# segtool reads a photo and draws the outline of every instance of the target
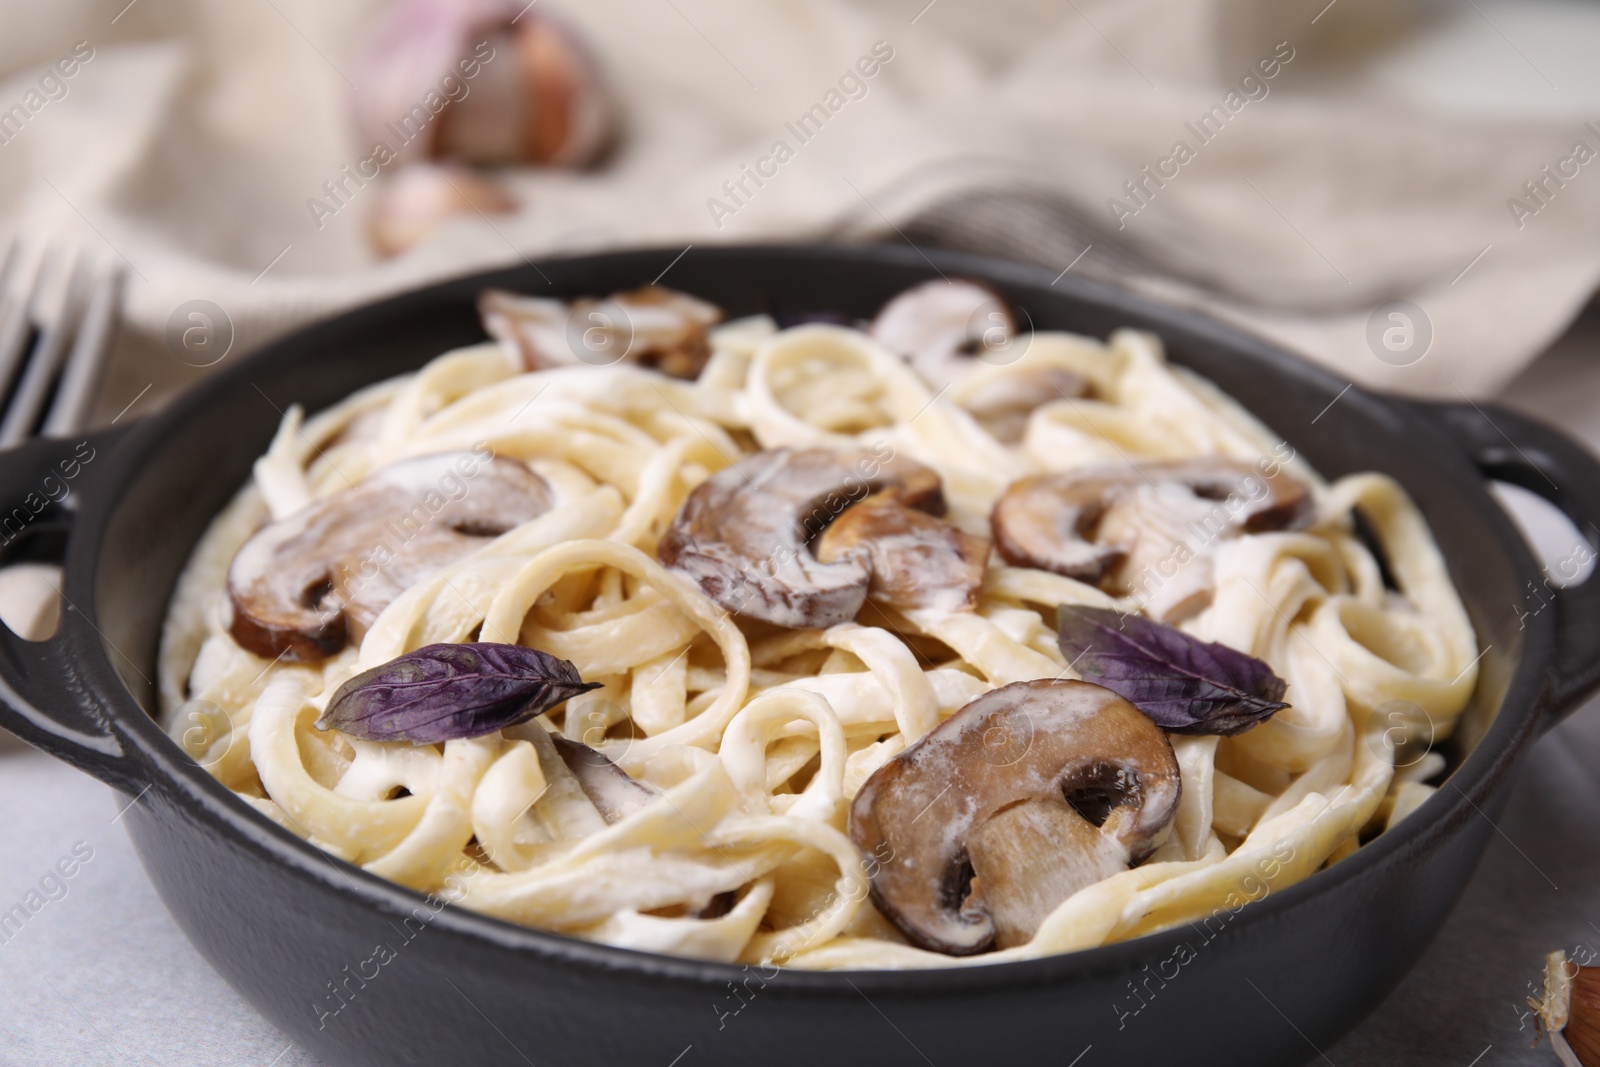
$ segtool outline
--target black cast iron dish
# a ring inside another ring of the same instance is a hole
[[[633,953],[532,930],[445,906],[332,859],[251,811],[171,743],[153,720],[155,655],[168,597],[192,544],[245,478],[291,402],[319,410],[369,382],[415,368],[448,348],[481,339],[473,298],[487,285],[562,296],[608,293],[653,279],[676,250],[580,257],[455,281],[355,311],[304,330],[224,370],[133,431],[94,441],[99,452],[76,483],[77,511],[33,524],[35,550],[49,548],[49,530],[66,524],[66,613],[57,636],[36,645],[0,628],[0,724],[137,798],[125,820],[150,876],[177,920],[213,965],[260,1011],[329,1065],[758,1063],[837,1067],[899,1063],[1068,1063],[1093,1044],[1087,1063],[1279,1065],[1312,1058],[1391,990],[1438,929],[1478,861],[1522,750],[1600,680],[1600,582],[1561,591],[1535,615],[1542,572],[1484,485],[1489,474],[1551,498],[1591,534],[1600,518],[1600,465],[1560,434],[1505,411],[1412,404],[1352,389],[1329,408],[1346,383],[1265,343],[1195,314],[1037,270],[952,256],[932,257],[942,272],[986,278],[1012,297],[1035,325],[1101,336],[1125,324],[1158,332],[1176,361],[1196,368],[1256,412],[1328,476],[1372,468],[1396,475],[1427,514],[1485,649],[1477,693],[1447,751],[1454,769],[1446,785],[1401,826],[1335,867],[1217,921],[1074,954],[998,966],[914,972],[785,973]],[[773,307],[869,314],[892,294],[935,273],[914,250],[871,248],[699,248],[672,267],[669,283],[741,315]],[[0,460],[0,514],[8,514],[77,443],[40,441]]]

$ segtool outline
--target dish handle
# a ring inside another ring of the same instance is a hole
[[[1556,429],[1505,408],[1489,404],[1428,403],[1413,404],[1451,435],[1487,477],[1517,485],[1544,498],[1564,512],[1594,551],[1600,551],[1600,462],[1586,447]],[[1556,658],[1549,677],[1550,714],[1546,726],[1554,725],[1600,685],[1600,571],[1598,567],[1581,585],[1552,589],[1556,623]]]
[[[81,676],[79,665],[89,657],[73,654],[78,645],[99,640],[88,621],[66,601],[55,633],[41,642],[25,639],[0,622],[0,725],[23,740],[130,794],[143,787],[137,767]],[[93,460],[111,447],[126,430],[62,439],[37,439],[0,456],[0,563],[28,560],[59,563],[64,556],[75,511],[75,498],[88,491]]]

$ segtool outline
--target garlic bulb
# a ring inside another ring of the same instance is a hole
[[[507,192],[495,183],[466,168],[447,164],[415,163],[403,166],[380,187],[370,223],[374,244],[383,255],[392,256],[408,251],[452,218],[469,213],[492,214],[513,211],[517,205]]]
[[[547,15],[515,0],[396,0],[381,16],[353,68],[355,120],[363,143],[387,145],[404,163],[442,157],[485,166],[521,163],[575,167],[590,164],[606,148],[615,125],[615,112],[593,59],[571,32]]]

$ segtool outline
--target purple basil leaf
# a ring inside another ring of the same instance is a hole
[[[1203,642],[1179,630],[1141,616],[1113,610],[1063,605],[1058,614],[1060,648],[1083,679],[1108,688],[1139,708],[1165,730],[1173,733],[1234,735],[1246,731],[1288,704],[1281,701],[1287,685],[1265,662],[1221,644]]]
[[[427,744],[485,735],[526,721],[570,698],[602,684],[584,682],[571,663],[537,650],[510,644],[490,643],[440,644],[422,647],[354,677],[341,686],[316,724],[319,729],[333,728],[362,740]]]

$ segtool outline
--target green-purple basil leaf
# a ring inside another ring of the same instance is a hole
[[[1203,642],[1175,628],[1138,615],[1104,609],[1062,605],[1058,614],[1060,648],[1083,679],[1108,688],[1139,708],[1165,730],[1173,733],[1234,735],[1246,731],[1288,705],[1282,701],[1287,685],[1265,662],[1222,644]]]
[[[584,682],[572,663],[531,648],[501,643],[441,643],[422,647],[354,677],[339,688],[316,725],[320,729],[334,728],[360,740],[428,744],[485,735],[530,720],[549,708],[602,684]]]

